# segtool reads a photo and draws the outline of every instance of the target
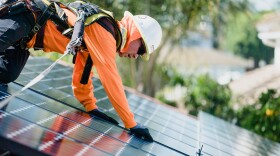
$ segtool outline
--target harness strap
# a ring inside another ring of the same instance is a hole
[[[4,16],[5,15],[9,12],[9,7],[3,7],[1,8],[0,9],[0,17]]]
[[[69,28],[68,22],[68,18],[63,10],[60,6],[64,6],[64,5],[58,2],[54,3],[54,5],[56,10],[56,14],[55,14],[51,16],[51,20],[57,25],[57,29],[62,32],[63,31]]]
[[[21,47],[24,49],[25,47],[27,42],[37,33],[46,22],[51,16],[55,11],[53,3],[45,3],[41,0],[34,0],[34,1],[37,6],[38,7],[43,11],[42,15],[40,17],[37,22],[34,26],[30,33],[29,33],[28,37],[23,38],[20,42]],[[48,4],[50,5],[47,5]]]
[[[35,51],[36,50],[44,49],[43,48],[44,30],[45,24],[49,19],[53,21],[57,26],[58,27],[64,29],[64,30],[69,28],[67,21],[67,17],[64,12],[60,9],[57,3],[60,3],[58,2],[54,2],[50,3],[49,1],[45,0],[34,0],[33,2],[35,3],[36,7],[40,9],[43,12],[37,21],[37,22],[30,33],[29,33],[28,37],[27,37],[23,39],[22,40],[20,44],[23,47],[25,47],[26,43],[37,33],[36,40],[34,47]]]
[[[49,1],[45,0],[33,0],[33,1],[36,5],[39,9],[40,8],[41,11],[45,11],[47,8],[47,7],[51,5],[51,3]]]
[[[110,27],[109,24],[111,23],[107,20],[103,18],[99,20],[96,22],[109,32],[111,33],[114,38],[115,38],[115,34],[114,27]]]
[[[35,0],[34,2],[38,5],[43,12],[43,13],[36,24],[35,25],[32,30],[30,34],[32,36],[34,36],[46,22],[51,16],[54,12],[55,12],[54,7],[51,3],[47,8],[45,5],[44,3],[43,5],[43,2],[39,0]]]
[[[40,50],[43,49],[44,45],[43,43],[44,39],[44,36],[45,26],[44,24],[38,32],[37,31],[36,40],[33,48],[36,50]]]
[[[93,62],[90,56],[91,55],[88,55],[84,69],[82,75],[80,82],[82,84],[87,84],[89,79],[91,70],[92,70]],[[110,25],[110,23],[106,18],[102,18],[97,21],[98,25],[99,24],[105,29],[109,32],[115,37],[115,34],[114,27]],[[76,56],[77,55],[74,55],[74,59]]]
[[[58,30],[61,32],[64,30],[69,28],[68,24],[65,21],[67,20],[67,16],[62,19],[56,14],[52,14],[49,19],[55,23]],[[34,47],[35,50],[40,50],[44,48],[43,39],[44,41],[44,37],[45,23],[37,33],[36,38],[36,39]],[[72,37],[67,36],[66,37],[70,38]],[[61,15],[64,16],[64,14]],[[46,21],[48,20],[47,18]]]
[[[80,82],[82,84],[87,84],[89,79],[93,64],[93,62],[90,56],[91,55],[88,55],[84,69],[82,75]]]

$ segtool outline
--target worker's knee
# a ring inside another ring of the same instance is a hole
[[[28,11],[24,11],[24,12],[17,14],[11,15],[13,14],[8,13],[3,15],[1,15],[0,24],[0,50],[1,52],[8,48],[10,46],[22,39],[24,37],[28,36],[28,35],[32,29],[35,23],[35,20],[34,15],[32,12]]]
[[[2,83],[6,83],[6,84],[14,81],[19,77],[20,73],[20,72],[15,73],[11,73],[6,71],[0,71],[0,82]]]
[[[5,83],[7,83],[15,81],[19,76],[24,66],[25,65],[30,53],[29,52],[29,51],[24,49],[20,49],[20,48],[15,46],[11,46],[3,52],[0,52],[0,82]]]

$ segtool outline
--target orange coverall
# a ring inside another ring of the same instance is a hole
[[[130,128],[135,127],[137,123],[135,122],[133,113],[130,110],[123,87],[121,78],[118,71],[115,59],[117,54],[116,49],[116,41],[112,34],[105,29],[97,23],[94,23],[90,25],[85,27],[84,40],[88,49],[88,52],[78,52],[77,55],[74,67],[72,85],[73,91],[75,96],[86,109],[86,111],[90,111],[94,109],[97,109],[96,100],[93,93],[93,87],[91,78],[89,79],[88,83],[84,85],[80,83],[87,56],[90,55],[91,58],[98,73],[99,77],[111,103],[121,119],[122,119],[126,128]],[[44,43],[44,52],[57,52],[63,54],[69,41],[70,41],[67,37],[63,36],[60,31],[58,31],[55,25],[52,21],[48,20],[45,27],[43,45]],[[69,10],[64,8],[65,13],[68,17],[68,22],[70,25],[74,25],[76,19],[76,15]],[[27,44],[28,48],[32,48],[34,45],[36,40],[36,36],[34,36],[31,41]],[[93,77],[93,72],[91,72],[91,77]]]

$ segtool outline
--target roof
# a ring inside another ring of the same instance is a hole
[[[177,67],[179,66],[183,66],[184,68],[188,67],[192,67],[211,66],[234,66],[245,67],[250,67],[252,66],[252,62],[235,55],[225,52],[209,48],[197,48],[181,47],[177,46],[172,48],[171,53],[169,49],[167,51],[168,48],[161,54],[160,61],[168,63],[173,65]],[[163,57],[166,56],[165,60]]]
[[[280,23],[280,12],[270,12],[272,13],[268,13],[264,15],[261,19],[262,20],[259,20],[256,26],[258,30],[258,31],[263,32],[276,32],[280,31],[280,27],[279,29]]]
[[[244,102],[249,102],[249,103],[254,101],[258,98],[260,94],[268,89],[275,89],[279,91],[280,91],[280,71],[279,66],[277,66],[273,64],[269,65],[267,65],[263,67],[255,69],[255,70],[248,72],[242,76],[238,79],[230,83],[229,86],[232,91],[234,95],[244,100]]]
[[[280,36],[280,27],[279,29],[280,23],[280,12],[271,12],[273,13],[268,13],[262,17],[262,19],[258,21],[256,27],[259,33],[258,36],[262,41],[265,45],[272,47],[276,47],[278,45],[277,40],[279,40]]]
[[[208,114],[201,112],[197,118],[183,114],[170,107],[161,104],[157,101],[132,91],[126,90],[127,97],[132,111],[134,112],[136,121],[143,124],[148,127],[155,141],[151,143],[146,142],[128,134],[128,130],[124,129],[122,123],[118,126],[113,125],[95,117],[90,117],[79,103],[73,96],[71,88],[71,82],[72,68],[58,64],[45,78],[29,89],[24,91],[19,95],[11,100],[6,106],[0,109],[0,147],[7,149],[16,154],[27,155],[119,155],[129,156],[134,155],[196,155],[203,144],[202,152],[203,156],[214,155],[226,156],[229,155],[276,155],[280,153],[280,144],[270,141],[248,131],[240,128]],[[0,99],[4,99],[19,90],[33,78],[46,68],[51,65],[52,61],[44,58],[30,58],[19,78],[14,83],[10,83],[7,87],[0,86]],[[97,104],[101,110],[121,123],[121,122],[109,101],[99,79],[93,77],[93,83],[95,87],[94,94],[98,100]]]

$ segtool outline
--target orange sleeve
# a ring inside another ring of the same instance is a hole
[[[87,84],[81,84],[80,82],[82,75],[86,62],[86,60],[89,54],[88,52],[78,52],[77,54],[72,77],[72,84],[73,92],[75,96],[85,108],[87,110],[85,111],[90,111],[94,109],[97,109],[96,102],[96,98],[94,97],[93,90],[92,80],[93,72],[91,72],[90,77]]]
[[[52,21],[48,20],[45,27],[44,36],[44,42],[43,40],[44,47],[43,51],[46,52],[57,52],[63,54],[66,49],[66,47],[70,39],[61,34],[61,32],[57,30],[56,26]]]
[[[106,30],[98,24],[93,24],[85,28],[84,38],[85,42],[95,66],[102,84],[108,96],[108,97],[114,108],[124,123],[126,128],[130,128],[136,126],[136,122],[135,122],[133,113],[130,110],[123,87],[121,78],[118,72],[116,62],[116,42],[112,35]]]

